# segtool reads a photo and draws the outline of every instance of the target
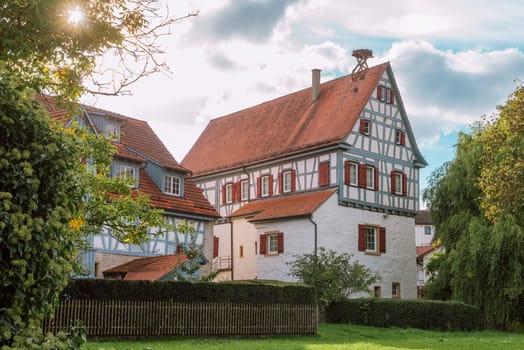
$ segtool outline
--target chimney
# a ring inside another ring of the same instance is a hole
[[[321,70],[319,69],[313,69],[312,72],[312,102],[313,102],[317,99],[320,94],[320,76]]]

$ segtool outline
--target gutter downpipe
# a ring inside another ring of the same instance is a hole
[[[231,240],[230,238],[231,244],[231,279],[233,282],[234,278],[234,263],[233,244],[233,223],[230,217],[230,232]]]
[[[314,255],[317,256],[317,223],[312,220],[312,215],[308,217],[308,219],[314,226]]]

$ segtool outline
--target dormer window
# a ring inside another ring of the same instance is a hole
[[[109,119],[106,118],[104,128],[104,135],[114,141],[119,141],[120,139],[120,125],[117,121]]]
[[[180,178],[176,176],[170,175],[165,175],[164,186],[164,192],[171,195],[180,196],[181,182]]]
[[[120,160],[115,160],[113,163],[113,176],[120,177],[124,178],[132,183],[130,187],[136,188],[138,185],[138,168],[136,164],[127,162]]]

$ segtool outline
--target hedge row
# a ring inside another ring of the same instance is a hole
[[[464,304],[451,302],[431,301],[366,298],[367,299],[352,299],[340,302],[331,303],[326,310],[326,322],[331,323],[347,323],[379,327],[388,327],[392,326],[406,328],[414,328],[434,330],[473,330],[482,328],[482,318],[480,310],[476,307]]]
[[[276,284],[256,282],[250,283],[245,282],[239,283],[231,282],[209,283],[204,282],[136,281],[105,279],[80,279],[72,280],[62,293],[60,299],[87,299],[110,300],[160,300],[224,302],[241,302],[260,304],[274,303],[281,304],[316,304],[315,294],[312,287],[296,284]]]

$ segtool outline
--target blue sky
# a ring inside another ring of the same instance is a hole
[[[485,115],[490,115],[524,79],[524,2],[517,0],[488,1],[484,0],[398,0],[394,1],[314,0],[179,0],[166,2],[172,15],[181,16],[198,9],[200,14],[175,25],[170,36],[160,38],[165,52],[162,58],[172,70],[172,74],[158,74],[144,79],[133,85],[129,96],[94,98],[89,96],[83,101],[132,117],[147,120],[178,161],[182,160],[209,120],[277,97],[310,86],[312,68],[322,68],[322,82],[349,73],[356,64],[351,51],[362,47],[373,50],[374,56],[369,65],[390,61],[411,123],[420,148],[430,165],[421,172],[421,187],[425,187],[427,175],[453,157],[457,134]]]

